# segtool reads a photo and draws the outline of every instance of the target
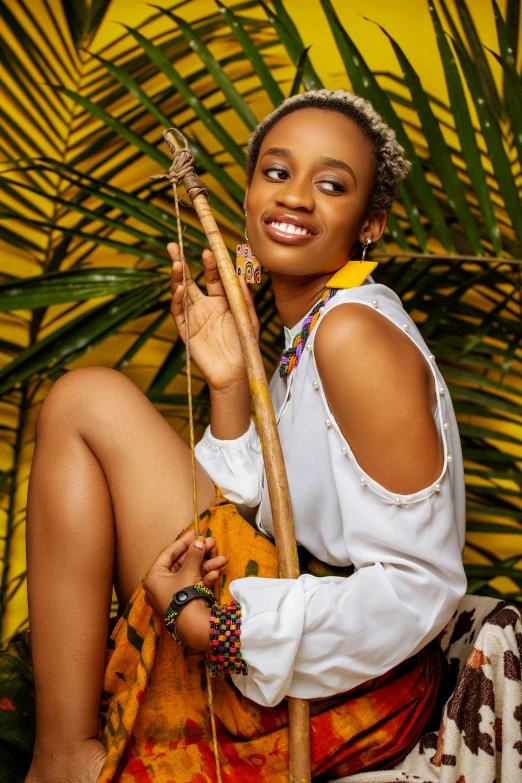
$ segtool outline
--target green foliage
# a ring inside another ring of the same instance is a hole
[[[19,336],[21,323],[27,338],[0,342],[5,358],[0,374],[0,400],[17,411],[17,426],[3,428],[3,439],[12,449],[12,463],[1,477],[7,502],[0,603],[2,617],[26,574],[9,575],[13,531],[25,520],[15,516],[14,496],[29,407],[42,382],[64,374],[76,358],[131,326],[137,318],[150,317],[124,355],[110,365],[122,371],[169,317],[169,265],[164,238],[176,235],[167,181],[152,182],[147,175],[167,170],[169,162],[161,136],[164,126],[176,126],[188,136],[198,172],[208,186],[213,212],[231,250],[243,233],[244,144],[259,119],[252,106],[261,102],[267,111],[290,93],[323,86],[312,62],[324,54],[305,45],[282,0],[269,4],[254,0],[227,5],[216,0],[216,11],[187,24],[178,12],[190,3],[184,0],[167,9],[156,9],[139,28],[125,27],[108,47],[87,53],[109,2],[62,2],[62,16],[33,14],[25,0],[0,1],[0,11],[8,31],[2,55],[5,80],[2,198],[0,238],[12,248],[13,260],[0,285],[0,308]],[[382,27],[383,41],[396,56],[399,75],[373,73],[330,0],[320,0],[346,71],[346,87],[368,98],[395,131],[413,163],[380,247],[381,266],[374,277],[396,290],[433,351],[449,385],[459,421],[466,464],[469,548],[483,564],[469,564],[470,590],[498,596],[495,577],[509,576],[514,597],[522,593],[521,555],[501,560],[489,547],[477,545],[475,533],[522,534],[520,436],[520,268],[522,229],[518,162],[522,136],[522,84],[517,68],[519,5],[508,0],[505,20],[493,0],[499,51],[489,54],[479,39],[468,4],[458,0],[454,16],[444,0],[429,9],[447,85],[449,105],[426,92],[408,55]],[[172,405],[183,423],[187,396],[164,391],[184,369],[183,343],[176,339],[145,392],[156,405]],[[281,327],[267,283],[255,293],[262,327],[260,346],[270,372],[281,348]],[[183,208],[187,256],[197,276],[206,241],[189,208]],[[203,391],[195,401],[202,425],[208,415],[208,395]],[[33,73],[17,55],[18,44],[31,56]],[[52,327],[68,303],[67,323]],[[20,258],[34,274],[18,274]],[[501,68],[500,90],[491,67]]]

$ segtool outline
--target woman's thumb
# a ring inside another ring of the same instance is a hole
[[[204,556],[205,552],[205,538],[202,536],[197,536],[192,543],[189,548],[188,555],[191,564],[199,568]]]

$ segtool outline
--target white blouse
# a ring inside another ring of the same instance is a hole
[[[343,692],[384,673],[422,648],[444,628],[467,590],[462,560],[465,532],[465,489],[459,433],[448,389],[423,338],[398,297],[391,289],[368,278],[361,286],[340,290],[324,307],[299,362],[287,379],[275,372],[270,385],[287,473],[297,542],[322,561],[335,566],[355,565],[355,572],[350,577],[301,575],[297,580],[249,577],[233,580],[229,592],[243,607],[242,650],[250,674],[231,678],[240,692],[263,706],[275,706],[285,697],[322,698]],[[362,470],[329,409],[315,361],[314,341],[324,316],[335,307],[350,302],[367,305],[399,327],[414,342],[430,366],[437,394],[436,425],[443,444],[444,460],[441,474],[431,485],[411,494],[396,496]],[[196,448],[197,459],[225,496],[234,503],[257,508],[255,526],[273,539],[273,528],[259,436],[252,420],[248,431],[236,440],[217,440],[208,428]],[[304,318],[290,330],[285,327],[285,350],[302,327]]]

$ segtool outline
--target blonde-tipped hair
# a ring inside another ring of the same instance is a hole
[[[270,129],[283,117],[297,110],[310,107],[341,113],[356,123],[372,143],[376,164],[375,178],[368,202],[368,210],[389,211],[396,196],[399,185],[406,176],[411,166],[405,155],[403,147],[398,143],[395,133],[383,120],[369,101],[344,90],[318,89],[288,97],[256,126],[247,143],[247,163],[246,168],[247,180],[249,184],[254,172],[263,139]]]

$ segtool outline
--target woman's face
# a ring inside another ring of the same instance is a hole
[[[251,248],[262,265],[273,273],[295,275],[310,275],[333,272],[345,264],[350,257],[354,243],[370,234],[375,242],[380,236],[385,226],[385,215],[375,218],[365,213],[374,178],[375,161],[371,144],[355,122],[338,112],[307,107],[286,115],[268,132],[263,140],[253,176],[247,191],[244,204],[247,214],[247,232]]]

